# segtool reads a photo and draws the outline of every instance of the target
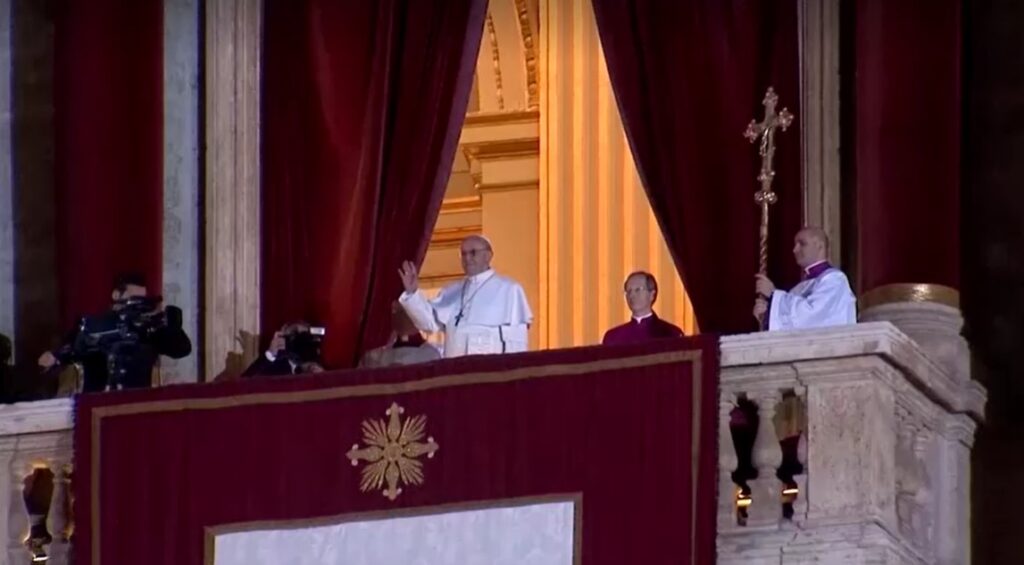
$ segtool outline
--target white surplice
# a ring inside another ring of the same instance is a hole
[[[775,290],[771,297],[768,330],[807,329],[856,323],[856,299],[851,289],[846,275],[838,269],[829,267],[815,277],[809,278],[801,282],[788,291]]]
[[[499,275],[491,269],[475,276],[467,277],[462,281],[445,286],[433,300],[427,300],[420,291],[413,293],[404,292],[398,300],[415,325],[422,331],[430,333],[441,331],[445,332],[444,357],[457,357],[465,355],[507,353],[526,351],[528,344],[527,332],[533,317],[522,286],[512,279]]]

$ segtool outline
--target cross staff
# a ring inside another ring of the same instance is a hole
[[[785,107],[776,114],[778,97],[773,88],[769,87],[763,101],[765,112],[764,118],[760,123],[752,120],[746,129],[744,136],[752,143],[760,138],[759,154],[761,158],[761,168],[757,179],[761,184],[761,188],[755,194],[755,202],[761,209],[759,267],[759,274],[765,275],[767,271],[767,259],[769,212],[769,207],[777,201],[777,195],[772,191],[771,186],[775,173],[772,167],[772,163],[775,151],[775,129],[780,128],[784,132],[792,122],[794,117]]]

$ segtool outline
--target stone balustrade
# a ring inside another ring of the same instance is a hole
[[[986,392],[980,385],[926,353],[919,344],[887,321],[813,331],[771,332],[722,338],[721,350],[718,563],[771,564],[809,563],[962,564],[970,562],[970,454],[977,422],[983,418]],[[783,482],[776,474],[785,457],[779,441],[789,438],[791,459],[795,457],[803,469]],[[739,497],[734,472],[746,458],[736,447],[749,449],[749,473],[738,480],[746,486]],[[735,405],[746,404],[747,421],[735,421]],[[753,442],[732,441],[743,437],[743,426],[755,436]],[[796,440],[792,429],[804,430]]]
[[[868,563],[961,564],[969,562],[970,518],[969,488],[970,452],[977,423],[982,417],[987,396],[984,388],[924,351],[920,344],[886,321],[817,331],[773,332],[725,337],[721,343],[718,509],[718,563]],[[0,564],[19,565],[46,557],[48,564],[67,564],[71,529],[69,489],[72,451],[72,401],[67,398],[0,406],[0,484],[9,485],[0,501],[0,529],[7,537]],[[747,406],[745,423],[735,421],[737,404]]]
[[[72,457],[72,401],[66,398],[0,406],[0,485],[8,485],[0,493],[0,532],[5,532],[5,545],[0,560],[3,565],[22,565],[33,562],[44,562],[55,565],[64,565],[69,562],[69,537],[71,533],[69,486]],[[41,538],[44,534],[52,539],[46,543]]]

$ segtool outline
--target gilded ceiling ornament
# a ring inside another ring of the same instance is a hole
[[[393,402],[385,413],[389,418],[387,422],[381,419],[365,420],[362,425],[364,448],[355,443],[347,454],[353,466],[358,466],[361,460],[369,463],[362,469],[361,492],[381,489],[384,496],[393,501],[403,490],[401,485],[421,485],[424,481],[422,463],[418,458],[426,453],[428,459],[433,457],[439,446],[432,437],[427,437],[425,443],[421,441],[425,434],[426,416],[420,415],[402,420],[403,408]]]

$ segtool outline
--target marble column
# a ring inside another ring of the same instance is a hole
[[[862,321],[889,320],[920,343],[925,349],[963,383],[970,379],[968,346],[960,334],[963,322],[959,307],[960,252],[961,134],[961,53],[962,29],[961,3],[955,0],[941,0],[925,3],[908,3],[868,0],[854,3],[845,24],[850,25],[852,53],[850,102],[851,108],[850,187],[855,205],[856,264],[854,270]]]
[[[193,354],[181,360],[161,358],[160,379],[162,384],[196,382],[200,373],[200,361],[203,349],[199,331],[199,264],[200,258],[199,217],[199,134],[198,129],[199,107],[199,0],[164,0],[164,202],[163,225],[163,295],[166,303],[178,306],[183,310],[184,329],[193,341]]]
[[[205,3],[206,94],[205,103],[205,247],[205,346],[203,374],[208,380],[222,374],[237,374],[257,355],[259,334],[260,210],[259,128],[260,108],[259,84],[262,2],[237,2],[233,0],[211,0]]]

